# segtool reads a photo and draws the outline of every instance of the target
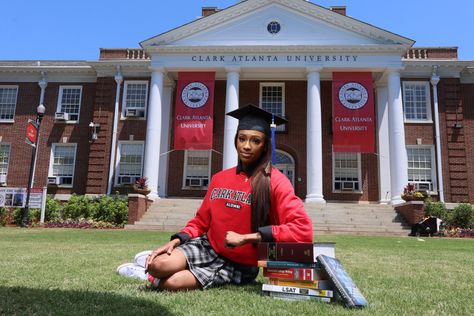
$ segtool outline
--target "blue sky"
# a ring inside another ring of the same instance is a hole
[[[132,48],[139,47],[139,42],[191,21],[200,15],[202,6],[214,6],[222,8],[235,4],[238,0],[145,0],[133,1],[111,0],[68,0],[17,0],[4,2],[0,15],[0,33],[2,37],[0,45],[0,60],[98,60],[99,48]],[[474,0],[396,0],[391,1],[371,0],[312,0],[311,2],[325,7],[341,5],[347,6],[347,14],[352,17],[417,41],[415,46],[459,46],[459,59],[474,60]]]

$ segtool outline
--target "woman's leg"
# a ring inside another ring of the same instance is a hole
[[[187,290],[197,289],[201,287],[201,285],[191,272],[187,268],[187,262],[184,253],[178,249],[174,249],[170,256],[166,253],[158,256],[149,264],[148,269],[149,274],[156,278],[160,279],[158,289],[164,289],[172,291]]]

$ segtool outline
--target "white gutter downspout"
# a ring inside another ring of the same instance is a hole
[[[46,74],[45,72],[41,72],[41,78],[38,83],[39,86],[41,90],[40,95],[40,99],[39,103],[40,105],[43,104],[44,106],[44,101],[45,91],[48,84],[48,82],[46,78]],[[35,178],[36,166],[39,148],[39,139],[38,140],[38,148],[36,149],[35,158],[35,162],[33,167],[33,171],[32,186],[34,189]],[[39,133],[38,132],[38,137],[39,137]]]
[[[113,179],[115,168],[115,163],[116,149],[118,124],[119,108],[120,94],[121,88],[121,84],[123,80],[123,77],[120,71],[120,66],[117,66],[117,72],[115,76],[115,80],[117,85],[116,90],[116,96],[114,114],[113,126],[111,146],[110,156],[109,171],[108,183],[107,194],[110,195],[113,187]]]
[[[439,198],[440,202],[444,202],[444,189],[442,169],[441,151],[440,136],[440,128],[438,108],[439,108],[438,103],[438,94],[437,85],[441,79],[437,74],[438,66],[433,66],[433,73],[430,81],[433,87],[434,112],[435,135],[436,145],[437,170],[438,178],[438,184]]]

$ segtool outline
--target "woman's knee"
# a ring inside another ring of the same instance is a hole
[[[148,266],[148,272],[155,277],[160,278],[164,278],[169,276],[177,272],[186,268],[186,262],[184,258],[182,258],[178,255],[174,255],[162,254],[154,259]]]

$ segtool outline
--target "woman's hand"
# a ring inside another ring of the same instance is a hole
[[[147,259],[145,266],[145,270],[147,270],[149,264],[158,256],[162,254],[166,253],[171,256],[172,251],[180,244],[180,240],[177,238],[172,240],[163,246],[158,248],[151,253]]]
[[[245,235],[239,234],[235,232],[231,231],[229,231],[226,233],[225,242],[225,247],[228,248],[233,248],[244,245],[245,243]]]
[[[259,232],[251,234],[239,234],[235,232],[231,231],[226,232],[225,242],[225,247],[228,248],[233,248],[237,247],[242,246],[248,243],[253,243],[260,242],[261,240],[261,236]]]

